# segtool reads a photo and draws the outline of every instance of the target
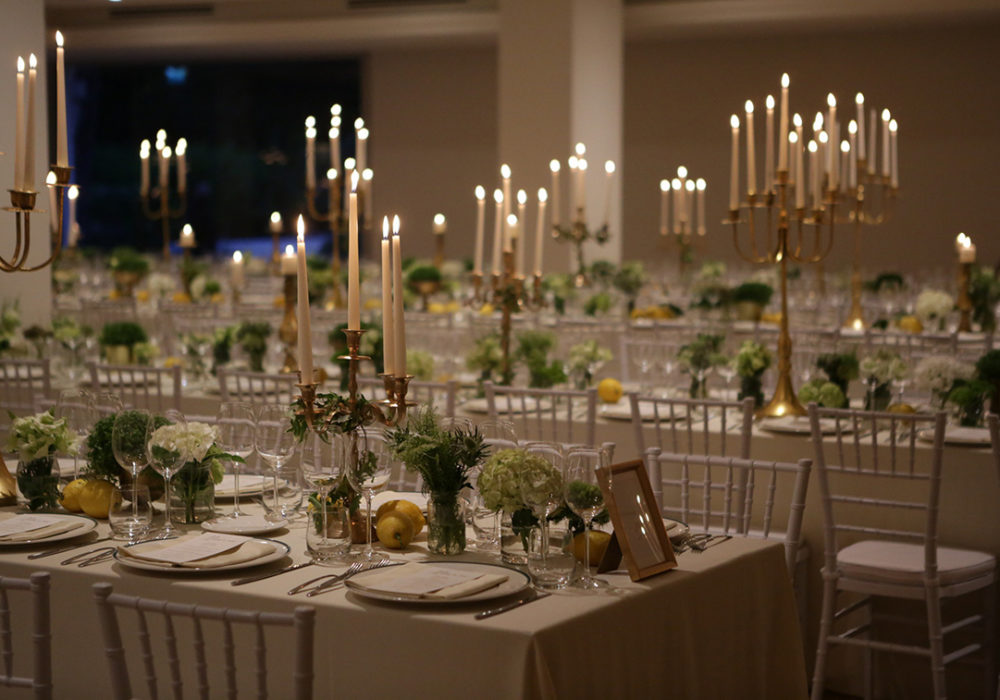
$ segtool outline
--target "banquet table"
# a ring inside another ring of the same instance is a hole
[[[682,553],[677,569],[634,584],[623,571],[602,575],[619,590],[614,595],[561,592],[480,622],[472,615],[488,605],[468,603],[432,607],[369,601],[343,589],[309,599],[285,595],[288,588],[325,572],[317,566],[238,587],[230,586],[231,574],[180,575],[131,570],[114,561],[85,568],[59,566],[60,556],[32,561],[25,557],[40,547],[5,548],[0,553],[0,575],[25,576],[42,569],[52,573],[53,662],[55,698],[107,697],[109,686],[91,588],[99,580],[112,583],[116,592],[199,604],[269,611],[287,611],[304,602],[316,607],[315,697],[438,697],[557,698],[567,697],[800,698],[806,695],[805,666],[793,596],[780,545],[758,540],[733,539],[699,553]],[[268,679],[273,698],[286,696],[290,688],[291,638],[283,630],[268,638],[272,672]],[[291,560],[304,561],[304,529],[300,526],[276,535],[292,547]],[[143,689],[136,639],[124,627],[134,690]],[[391,553],[393,558],[420,560],[428,556],[420,541],[405,554]],[[206,627],[207,647],[222,656],[217,636]],[[466,552],[459,561],[496,561],[484,553]],[[25,616],[15,614],[15,633],[24,633]],[[249,644],[237,652],[244,661],[253,654]],[[162,642],[150,615],[154,644]],[[218,663],[209,671],[212,678],[222,671]],[[240,672],[252,682],[250,665]],[[268,565],[275,568],[290,563],[288,559]],[[191,651],[182,645],[182,658]]]

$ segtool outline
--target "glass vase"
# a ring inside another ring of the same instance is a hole
[[[428,548],[431,553],[443,555],[454,555],[461,554],[465,549],[466,543],[465,522],[463,510],[457,494],[432,494],[428,502],[427,533]]]
[[[320,505],[319,494],[309,497],[310,506],[306,528],[306,538],[307,550],[315,563],[335,565],[343,560],[349,550],[352,538],[352,524],[349,510],[339,502],[334,503],[324,498],[325,507]]]
[[[31,511],[37,510],[54,509],[58,504],[59,495],[58,485],[59,473],[55,456],[49,455],[27,461],[19,461],[16,468],[16,482],[24,502]]]
[[[763,406],[764,400],[762,389],[762,374],[756,374],[751,376],[745,376],[740,378],[740,391],[737,399],[742,400],[749,397],[754,399],[755,407]]]
[[[512,565],[527,565],[530,543],[531,529],[538,526],[538,520],[529,509],[521,509],[516,511],[503,511],[501,517],[501,557],[503,562]]]
[[[214,518],[215,486],[209,464],[204,462],[188,462],[172,477],[170,501],[169,505],[171,517],[174,523],[197,524]]]
[[[882,384],[877,384],[865,395],[865,410],[872,411],[885,411],[888,407],[891,401],[893,393],[890,381]]]

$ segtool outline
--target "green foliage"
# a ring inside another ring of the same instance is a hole
[[[979,358],[976,363],[976,373],[979,378],[985,381],[990,382],[996,385],[1000,384],[1000,350],[991,350]]]
[[[1000,300],[1000,280],[996,276],[993,270],[982,266],[974,266],[971,271],[968,286],[968,294],[972,307],[972,320],[980,325],[983,332],[992,334],[996,327],[996,321],[995,312],[997,304]]]
[[[442,281],[442,275],[439,269],[433,265],[422,264],[420,265],[415,265],[408,270],[407,275],[407,285],[412,286],[422,282],[434,282],[438,283]]]
[[[643,263],[640,261],[631,261],[623,263],[615,275],[613,281],[614,287],[620,291],[628,298],[633,299],[638,295],[643,286],[647,282],[647,277]]]
[[[133,248],[125,246],[115,248],[112,252],[108,263],[110,269],[114,272],[130,272],[143,276],[147,274],[150,266],[148,259]]]
[[[693,374],[699,371],[703,371],[726,363],[726,357],[721,351],[724,336],[720,335],[699,333],[695,340],[682,346],[678,353],[678,359],[683,370]]]
[[[847,395],[848,383],[852,380],[857,379],[859,375],[859,362],[857,356],[853,352],[849,353],[829,353],[820,355],[816,361],[816,367],[826,375],[828,380],[838,386],[843,394]]]
[[[466,365],[469,370],[480,372],[482,379],[490,379],[493,373],[501,368],[502,362],[502,354],[499,335],[495,334],[489,334],[479,338],[475,341],[474,346],[466,358]]]
[[[587,315],[594,316],[600,313],[606,313],[611,309],[612,301],[611,296],[606,292],[601,291],[590,297],[585,303],[583,311]]]
[[[93,427],[86,440],[87,463],[84,470],[89,477],[106,479],[119,486],[128,475],[115,459],[112,447],[112,433],[116,415],[112,414],[99,419]],[[127,425],[126,441],[134,445],[136,441],[145,441],[145,420],[143,415],[135,411],[126,411]],[[156,428],[169,424],[168,420],[161,416],[152,416]],[[148,467],[141,474],[146,477],[155,475],[155,471]]]
[[[26,462],[22,462],[17,469],[17,485],[23,496],[28,499],[28,508],[32,511],[43,509],[55,509],[58,504],[59,495],[58,482],[59,478],[58,473],[53,474],[54,457],[43,457]]]
[[[588,271],[588,274],[592,282],[597,285],[605,288],[612,284],[617,273],[614,263],[604,260],[600,260],[593,262]]]
[[[404,463],[408,470],[419,473],[423,480],[425,489],[432,494],[457,494],[461,489],[471,485],[468,480],[468,474],[489,452],[477,427],[470,430],[459,428],[443,429],[432,407],[411,413],[406,426],[389,431],[388,441],[394,455]]]
[[[731,298],[733,302],[748,302],[758,304],[763,307],[769,303],[773,294],[773,288],[766,283],[749,281],[743,283],[731,291]]]
[[[100,333],[99,338],[99,343],[103,346],[114,346],[121,345],[130,346],[148,341],[148,337],[144,329],[137,323],[130,321],[120,321],[105,324]]]
[[[799,401],[805,404],[814,402],[821,406],[829,408],[845,408],[849,404],[846,397],[836,383],[819,379],[814,379],[801,386],[798,395]]]
[[[189,289],[194,279],[199,276],[203,276],[207,275],[209,269],[207,263],[185,257],[181,259],[180,268],[180,274],[184,288]]]
[[[232,346],[236,339],[237,330],[237,326],[226,326],[228,327],[217,328],[214,333],[212,338],[213,374],[218,366],[226,364],[231,361],[231,352]]]
[[[960,424],[964,426],[976,426],[981,425],[983,417],[985,401],[993,395],[995,388],[992,383],[978,379],[956,381],[947,398],[948,402],[958,407]]]
[[[210,297],[214,295],[222,292],[222,288],[220,283],[214,279],[208,279],[204,286],[204,294]]]
[[[515,361],[523,363],[529,373],[529,386],[535,388],[548,388],[567,380],[561,363],[557,361],[548,362],[548,353],[554,348],[556,341],[554,334],[546,331],[539,331],[531,330],[519,334],[517,338],[517,347],[514,353]]]
[[[883,272],[878,275],[872,280],[865,282],[864,286],[868,290],[877,293],[884,291],[899,291],[905,287],[905,282],[903,278],[899,273],[893,272]]]
[[[434,370],[434,358],[430,353],[422,350],[414,349],[407,349],[406,354],[407,368],[407,372],[415,377],[415,379],[422,381],[429,381],[433,380]]]
[[[273,333],[269,322],[261,322],[243,321],[237,328],[235,337],[248,357],[251,371],[263,371],[263,358],[267,348],[267,338]]]

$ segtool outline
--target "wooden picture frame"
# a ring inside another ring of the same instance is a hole
[[[612,465],[598,470],[600,486],[631,580],[638,581],[677,567],[676,559],[654,496],[645,466],[641,459]]]

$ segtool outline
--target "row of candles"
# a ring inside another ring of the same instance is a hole
[[[339,103],[330,107],[331,118],[328,132],[329,148],[329,167],[326,172],[332,207],[334,196],[339,193],[341,173],[344,173],[343,181],[344,201],[349,199],[351,173],[356,170],[361,175],[360,185],[363,196],[365,221],[370,221],[372,210],[372,188],[373,172],[367,163],[367,147],[370,134],[363,118],[359,117],[354,121],[355,137],[355,157],[345,159],[341,170],[341,145],[342,107]],[[316,155],[317,121],[314,116],[308,116],[305,121],[306,155],[306,170],[305,177],[307,189],[311,191],[316,189]]]
[[[758,190],[755,152],[754,103],[748,99],[745,105],[746,149],[746,192],[752,196],[774,192],[776,171],[788,171],[790,180],[795,183],[796,208],[805,209],[807,192],[804,153],[809,152],[809,192],[813,209],[822,209],[824,189],[835,192],[845,192],[857,187],[858,161],[865,162],[867,175],[874,176],[878,171],[877,110],[870,109],[866,126],[865,97],[860,92],[855,95],[856,117],[848,123],[848,139],[841,140],[841,123],[837,118],[837,99],[831,92],[827,97],[828,110],[825,119],[822,112],[817,112],[813,124],[813,138],[807,143],[804,138],[802,117],[797,113],[792,117],[793,131],[788,126],[788,97],[790,80],[787,73],[782,75],[778,136],[778,167],[774,168],[774,98],[769,94],[765,101],[765,160],[763,190]],[[887,108],[881,111],[881,173],[883,180],[893,187],[898,187],[898,156],[897,143],[898,125]],[[731,148],[730,211],[738,210],[740,201],[739,174],[740,165],[739,144],[741,127],[739,117],[734,113],[730,119],[732,134]]]
[[[704,178],[688,179],[688,168],[682,165],[677,168],[677,176],[671,180],[667,179],[661,180],[659,185],[661,193],[660,216],[660,234],[665,235],[671,232],[676,235],[696,233],[702,236],[706,234],[705,194],[708,185]],[[671,227],[670,222],[671,198],[673,215]]]
[[[166,144],[167,134],[163,128],[157,131],[154,146],[158,155],[158,185],[162,193],[168,191],[170,172],[170,164],[172,160],[176,161],[177,193],[182,194],[186,193],[187,175],[186,150],[188,144],[185,138],[178,139],[173,150]],[[140,145],[140,159],[142,164],[140,192],[143,197],[148,196],[150,188],[150,163],[151,147],[149,139],[143,139]]]
[[[570,201],[570,224],[584,224],[586,220],[586,174],[588,170],[588,162],[586,158],[586,145],[579,141],[574,147],[574,153],[567,158],[567,168],[570,179]],[[551,175],[552,205],[552,227],[561,226],[561,175],[562,167],[559,160],[553,159],[549,164]],[[606,227],[609,221],[613,178],[617,167],[613,160],[606,160],[604,166],[606,177],[602,226]],[[505,197],[509,197],[509,191],[505,190]]]
[[[35,106],[37,91],[37,70],[38,60],[35,54],[30,53],[27,63],[21,55],[17,59],[14,185],[14,191],[31,191],[35,177]],[[66,111],[64,37],[58,29],[55,33],[56,49],[56,79],[57,149],[56,166],[69,167]],[[55,175],[51,172],[46,184],[55,184]]]

